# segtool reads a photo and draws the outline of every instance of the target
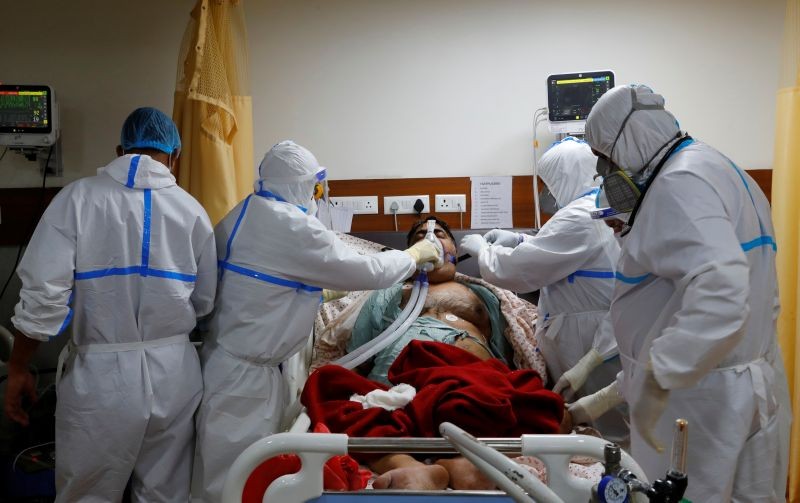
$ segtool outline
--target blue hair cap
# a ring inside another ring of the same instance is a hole
[[[159,110],[151,107],[143,107],[135,110],[128,116],[123,125],[121,133],[121,145],[124,151],[135,149],[155,149],[165,153],[170,154],[181,148],[180,137],[176,126],[170,117]]]

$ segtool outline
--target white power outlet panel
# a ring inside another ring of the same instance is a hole
[[[437,213],[456,212],[466,212],[466,194],[437,194],[435,197],[435,210]]]
[[[347,197],[330,197],[330,202],[334,207],[351,209],[354,214],[378,214],[378,196],[351,196]]]
[[[430,213],[430,201],[428,195],[415,195],[411,196],[384,196],[384,215],[390,215],[395,213],[391,211],[392,203],[396,202],[399,208],[396,214],[415,214],[418,212],[414,209],[414,205],[417,199],[419,199],[424,203],[424,207],[421,213]]]

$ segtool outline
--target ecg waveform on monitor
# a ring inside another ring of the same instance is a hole
[[[17,91],[19,92],[0,91],[0,127],[26,128],[47,126],[48,122],[47,103],[47,96],[45,91]]]
[[[594,104],[607,91],[613,86],[610,76],[595,77],[583,76],[578,78],[560,79],[554,79],[550,81],[550,94],[551,100],[550,119],[556,121],[579,120],[585,120]]]

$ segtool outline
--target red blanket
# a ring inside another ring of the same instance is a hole
[[[475,436],[516,437],[522,434],[557,433],[563,416],[564,402],[559,395],[545,389],[538,373],[532,370],[511,370],[499,360],[493,359],[483,361],[462,349],[442,343],[412,340],[400,354],[389,369],[388,378],[394,384],[406,383],[418,390],[415,398],[401,410],[389,411],[379,408],[362,409],[362,404],[348,400],[353,393],[365,394],[375,389],[388,389],[384,385],[369,380],[352,371],[333,365],[323,366],[309,376],[301,398],[313,423],[323,423],[336,433],[344,433],[354,437],[438,437],[438,425],[445,421],[452,422]]]

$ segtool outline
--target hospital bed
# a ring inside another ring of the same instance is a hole
[[[527,435],[514,439],[485,439],[486,445],[478,442],[454,425],[443,424],[442,438],[350,438],[341,434],[306,433],[311,422],[305,414],[300,414],[288,431],[265,438],[255,443],[243,452],[229,471],[223,502],[241,501],[242,490],[248,477],[259,464],[275,455],[295,453],[302,459],[302,469],[295,474],[281,476],[270,484],[263,501],[287,503],[312,501],[316,502],[363,501],[392,503],[399,502],[455,501],[482,502],[537,501],[553,503],[590,500],[595,481],[575,477],[568,469],[571,459],[577,456],[603,461],[607,444],[602,438],[583,435]],[[365,452],[425,454],[462,454],[493,479],[501,491],[448,491],[430,492],[369,490],[343,493],[323,492],[322,467],[329,458],[336,455]],[[304,349],[284,366],[284,374],[289,384],[291,396],[298,397],[309,371],[313,348],[313,336]],[[404,249],[406,234],[398,232],[355,233],[354,236],[392,249]],[[542,461],[547,471],[547,485],[514,463],[506,454],[532,456]],[[643,484],[647,482],[642,470],[629,455],[622,453],[620,466]],[[458,272],[479,278],[477,260],[459,261]],[[482,231],[454,231],[457,244],[465,234]],[[534,304],[538,293],[520,295]],[[634,496],[633,501],[648,501],[640,494]]]
[[[238,503],[250,474],[264,461],[277,455],[296,453],[301,461],[300,471],[276,478],[267,489],[261,501],[288,503],[315,503],[361,501],[373,503],[430,503],[464,501],[468,503],[560,503],[583,502],[620,503],[680,503],[688,484],[685,468],[688,433],[687,422],[679,418],[676,422],[672,448],[672,464],[665,476],[650,483],[637,463],[617,446],[596,437],[580,435],[524,435],[518,439],[476,439],[451,423],[442,423],[440,427],[441,438],[350,438],[342,434],[279,433],[256,442],[245,450],[234,462],[225,480],[222,503]],[[501,491],[424,491],[372,490],[337,492],[324,492],[323,487],[323,465],[331,457],[355,452],[370,453],[396,452],[430,454],[461,454],[474,464],[499,487]],[[597,483],[570,475],[567,468],[573,456],[587,456],[603,460],[604,475]],[[505,455],[515,453],[538,457],[547,468],[548,478],[546,485]]]
[[[248,476],[263,461],[279,454],[297,453],[303,464],[299,472],[281,477],[272,482],[264,496],[264,501],[287,503],[363,501],[373,503],[463,501],[470,502],[524,502],[557,503],[590,501],[594,482],[569,475],[567,466],[573,456],[586,456],[604,460],[607,443],[600,438],[582,435],[525,435],[516,439],[475,439],[453,424],[443,423],[440,430],[444,438],[350,438],[342,434],[313,434],[292,432],[276,434],[254,443],[239,456],[230,469],[223,493],[223,503],[239,503]],[[426,454],[449,454],[460,453],[469,459],[497,484],[501,491],[427,491],[367,490],[355,492],[323,492],[322,466],[332,456],[357,452],[366,453],[398,452]],[[546,485],[504,455],[519,454],[540,458],[548,469],[548,481]],[[630,471],[640,482],[647,482],[642,470],[630,456],[622,451],[619,461],[621,467]],[[646,501],[638,495],[636,501]]]

